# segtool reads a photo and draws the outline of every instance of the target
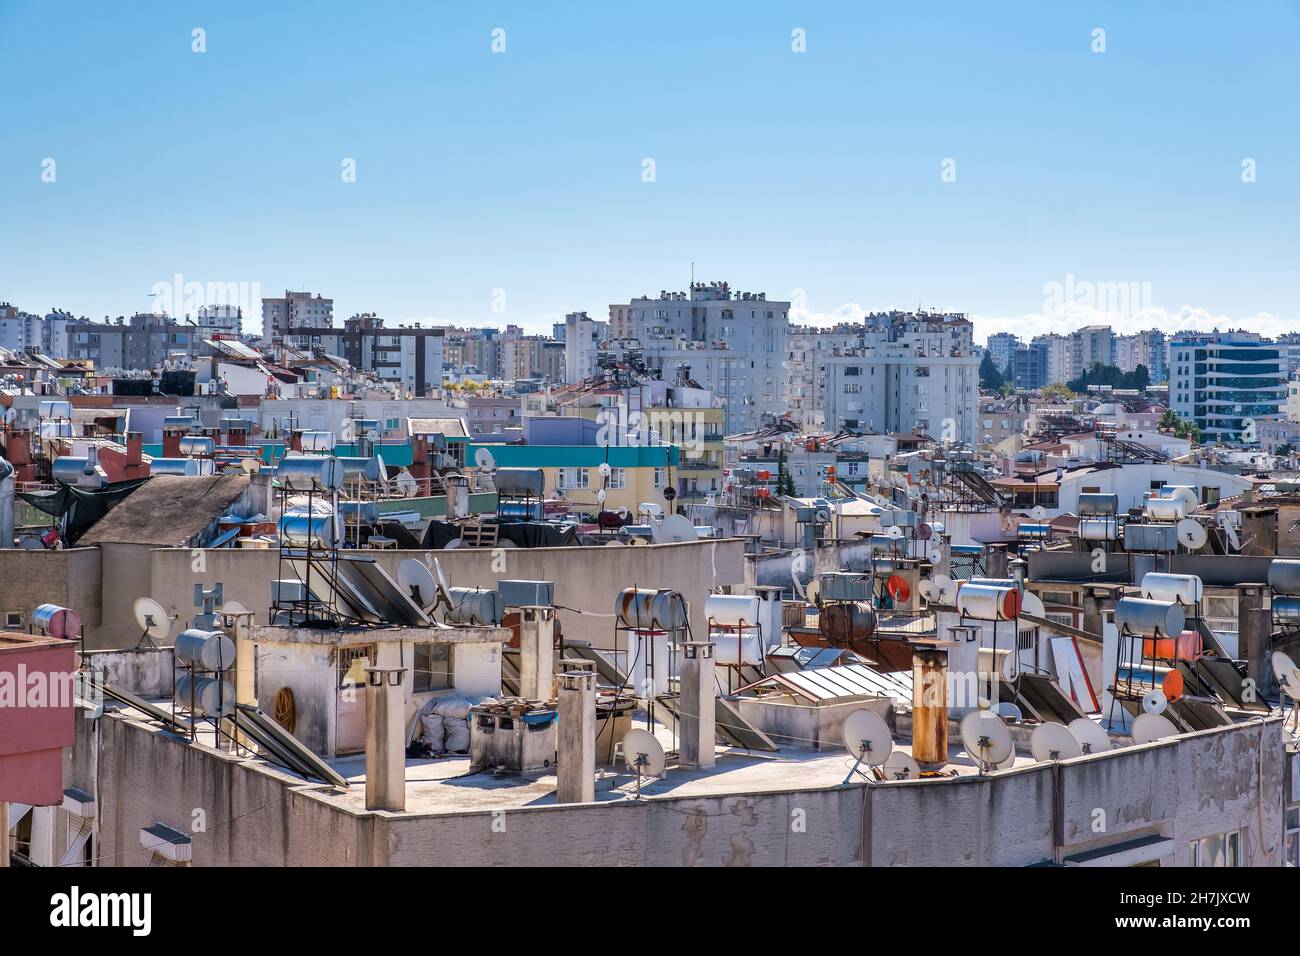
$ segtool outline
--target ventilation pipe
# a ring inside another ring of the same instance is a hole
[[[368,666],[364,668],[367,677],[365,768],[365,809],[400,812],[405,810],[405,746],[404,683],[408,668],[389,666]]]
[[[555,609],[548,607],[521,607],[520,612],[520,696],[526,700],[550,700],[553,695]]]
[[[717,689],[715,676],[714,643],[707,641],[687,641],[681,643],[682,655],[680,666],[680,764],[685,767],[709,769],[715,766],[716,715],[715,704]]]
[[[912,756],[920,765],[947,763],[948,717],[948,650],[940,648],[918,648],[913,652]]]
[[[586,803],[594,801],[596,733],[595,672],[584,667],[566,670],[560,677],[558,700],[557,803]]]

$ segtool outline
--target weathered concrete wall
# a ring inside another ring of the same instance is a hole
[[[14,549],[0,549],[0,612],[22,612],[24,630],[31,621],[32,612],[41,603],[53,603],[78,611],[88,635],[98,627],[101,613],[100,600],[101,554],[97,548],[77,548],[57,551]]]
[[[87,651],[83,660],[83,668],[102,674],[106,682],[135,695],[148,699],[170,696],[173,692],[175,675],[172,647],[131,650]]]

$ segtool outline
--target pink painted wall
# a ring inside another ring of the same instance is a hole
[[[0,631],[0,800],[38,806],[59,805],[63,800],[62,749],[72,745],[74,737],[74,711],[71,685],[59,677],[75,673],[76,666],[74,642]],[[35,689],[43,684],[45,691],[42,700]]]

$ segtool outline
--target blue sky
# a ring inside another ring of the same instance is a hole
[[[686,285],[690,274],[807,303],[797,316],[819,321],[864,309],[941,307],[979,316],[977,338],[1003,328],[1032,333],[1060,324],[1043,312],[1047,282],[1149,283],[1138,309],[1108,315],[1121,327],[1232,321],[1274,331],[1300,327],[1300,113],[1296,73],[1300,3],[769,3],[49,3],[0,1],[0,297],[35,312],[58,306],[96,317],[150,308],[152,287],[181,273],[187,281],[260,283],[264,295],[300,287],[334,296],[337,316],[375,310],[392,323],[415,319],[542,328],[572,309],[604,317],[609,302]],[[192,29],[206,30],[206,53],[192,53]],[[793,29],[806,30],[806,53],[791,51]],[[1242,160],[1255,160],[1257,181],[1242,183]],[[341,163],[356,160],[356,183],[342,182]],[[956,182],[940,180],[944,160],[956,160]],[[505,30],[505,53],[492,53],[493,29]],[[1093,53],[1093,29],[1105,29],[1105,53]],[[55,159],[56,182],[41,182],[45,159]],[[655,160],[655,182],[641,181],[645,158]],[[505,312],[492,311],[496,289],[504,290]]]

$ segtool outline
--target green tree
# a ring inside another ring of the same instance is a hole
[[[980,384],[981,389],[993,392],[1000,391],[1004,383],[1003,375],[997,368],[990,353],[986,352],[979,368]]]

